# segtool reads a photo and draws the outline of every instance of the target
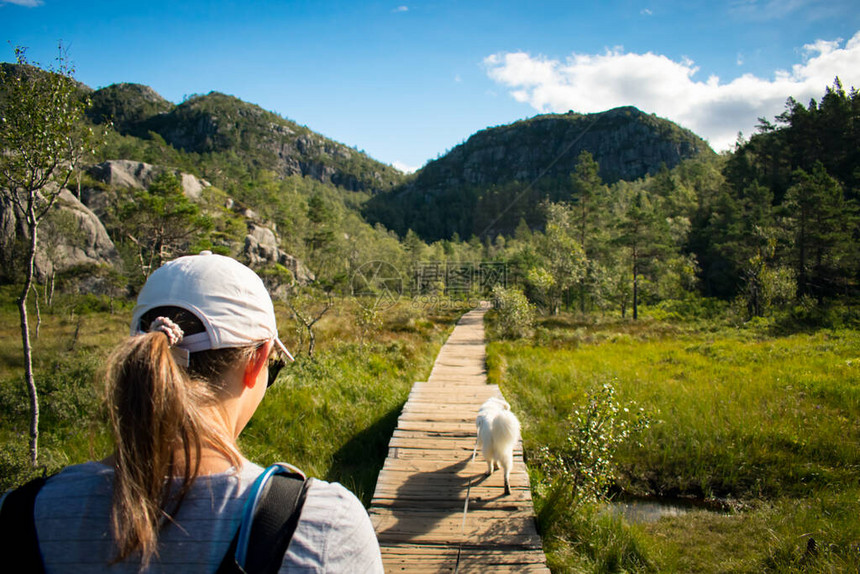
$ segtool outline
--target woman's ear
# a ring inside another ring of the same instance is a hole
[[[256,349],[249,359],[244,371],[243,378],[243,385],[248,388],[253,388],[258,382],[261,377],[261,372],[266,368],[269,355],[273,344],[271,340]]]

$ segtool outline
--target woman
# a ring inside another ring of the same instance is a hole
[[[277,375],[278,355],[290,356],[278,337],[273,305],[264,285],[253,271],[232,259],[206,252],[171,261],[152,274],[142,289],[132,316],[131,337],[120,345],[110,360],[107,373],[109,413],[116,441],[115,454],[103,461],[71,466],[48,480],[35,501],[35,519],[40,549],[48,572],[214,572],[221,562],[237,530],[248,489],[264,469],[243,458],[235,442]],[[340,485],[310,479],[299,521],[281,567],[280,572],[382,572],[380,553],[367,513],[357,498]]]

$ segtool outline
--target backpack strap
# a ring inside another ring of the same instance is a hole
[[[241,573],[273,573],[278,571],[298,523],[309,482],[297,469],[274,465],[265,470],[252,486],[244,507],[241,524],[216,574]]]
[[[46,476],[32,480],[7,494],[0,509],[0,554],[9,557],[16,556],[22,571],[37,573],[44,573],[45,567],[39,547],[35,522],[34,511],[36,497],[47,480]]]

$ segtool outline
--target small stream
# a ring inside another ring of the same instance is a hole
[[[664,517],[678,517],[693,511],[705,511],[720,514],[727,514],[730,510],[729,506],[718,501],[709,501],[697,499],[675,498],[661,498],[621,496],[608,503],[607,510],[614,514],[620,515],[629,522],[638,524],[655,522]]]

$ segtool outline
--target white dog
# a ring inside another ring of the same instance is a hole
[[[510,405],[503,399],[492,397],[482,405],[476,418],[477,440],[475,452],[479,445],[488,465],[487,476],[491,475],[495,469],[500,466],[504,471],[505,494],[510,495],[510,474],[513,464],[513,452],[520,436],[520,423],[516,417],[510,409]]]

